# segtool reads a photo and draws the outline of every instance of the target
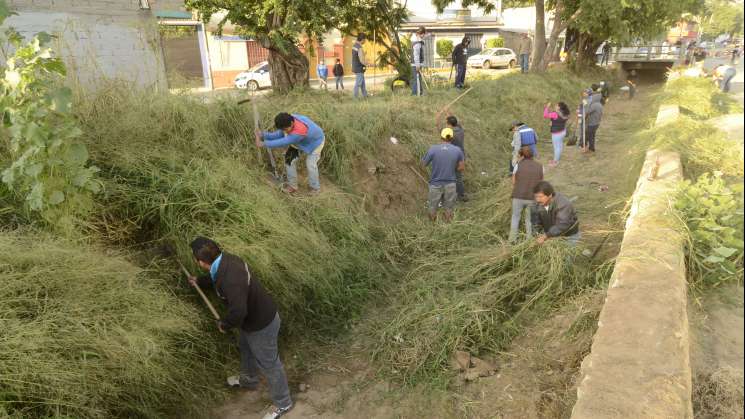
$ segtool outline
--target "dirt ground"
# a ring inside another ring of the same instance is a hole
[[[699,419],[741,419],[745,413],[743,409],[743,383],[745,368],[744,305],[745,297],[742,285],[731,285],[710,292],[702,296],[694,296],[691,300],[689,311],[689,318],[691,333],[691,363],[693,372],[694,416]]]
[[[387,382],[372,363],[363,338],[356,339],[353,331],[349,343],[338,343],[326,348],[313,348],[318,357],[307,357],[313,361],[297,359],[303,348],[285,349],[284,354],[296,406],[286,417],[290,419],[311,418],[521,418],[564,418],[569,416],[576,397],[576,380],[581,361],[589,351],[604,293],[602,289],[588,291],[558,310],[551,318],[538,320],[535,325],[513,341],[509,349],[486,359],[497,366],[497,374],[467,384],[453,380],[446,391],[427,391],[401,388],[398,384]],[[595,262],[613,258],[620,244],[626,202],[633,192],[647,144],[633,135],[648,124],[655,114],[650,93],[657,87],[642,87],[634,101],[613,97],[606,108],[604,121],[598,134],[597,155],[584,155],[575,147],[567,147],[559,167],[547,168],[546,178],[568,197],[575,198],[586,245],[592,252],[602,243]],[[410,206],[412,198],[424,185],[407,167],[414,158],[382,151],[381,155],[358,169],[357,175],[363,191],[369,192],[375,207],[383,208],[388,215],[396,215],[395,205]],[[214,417],[224,419],[255,417],[270,406],[265,387],[256,392],[238,391],[214,412]],[[386,181],[399,183],[406,178],[406,188],[417,192],[385,196],[385,190],[402,191],[400,186],[385,185]],[[544,141],[540,146],[541,161],[548,160],[551,154],[550,142]],[[371,176],[382,167],[383,176]]]

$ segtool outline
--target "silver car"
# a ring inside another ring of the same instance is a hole
[[[467,61],[467,66],[487,69],[499,67],[513,68],[517,63],[517,56],[510,48],[492,48],[483,50],[476,55],[469,57]]]

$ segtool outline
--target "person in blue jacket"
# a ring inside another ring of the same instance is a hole
[[[298,191],[297,164],[301,150],[306,156],[306,166],[308,173],[308,181],[312,193],[320,193],[320,182],[318,164],[325,141],[325,136],[323,130],[307,116],[296,114],[290,114],[282,112],[276,115],[274,122],[277,130],[273,132],[256,130],[256,147],[280,148],[288,146],[285,156],[285,161],[287,177],[287,183],[283,191],[293,194]]]
[[[319,88],[322,88],[328,90],[327,82],[328,76],[328,69],[326,65],[322,62],[319,62],[316,69],[317,70],[317,74],[320,83]]]

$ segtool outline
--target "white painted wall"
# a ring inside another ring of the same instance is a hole
[[[11,0],[9,6],[19,14],[8,19],[4,26],[12,26],[27,38],[42,31],[58,36],[53,45],[55,52],[63,59],[67,66],[69,82],[88,90],[94,89],[104,81],[114,79],[128,81],[141,88],[155,87],[161,89],[167,89],[161,46],[155,19],[150,10],[140,10],[138,0]]]

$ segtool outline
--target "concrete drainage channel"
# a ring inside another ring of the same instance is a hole
[[[683,177],[680,158],[677,153],[649,150],[632,199],[632,205],[619,255],[617,259],[590,353],[582,362],[577,401],[572,412],[572,419],[625,418],[692,418],[692,384],[689,348],[689,329],[687,313],[687,286],[683,240],[675,225],[675,218],[670,215],[670,199]],[[661,106],[655,125],[661,126],[677,120],[679,112],[677,106]]]

